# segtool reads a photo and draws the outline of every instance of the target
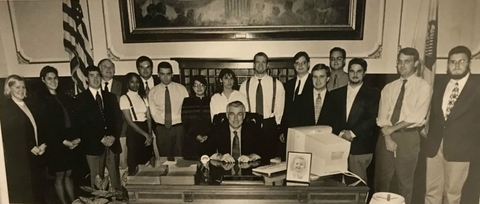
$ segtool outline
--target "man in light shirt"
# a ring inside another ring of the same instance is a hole
[[[269,68],[268,57],[265,53],[259,52],[254,57],[254,76],[249,79],[241,85],[240,90],[247,98],[247,110],[261,115],[263,119],[262,124],[263,135],[265,143],[264,152],[264,159],[270,159],[277,156],[276,151],[279,138],[279,130],[277,126],[280,124],[283,115],[285,98],[285,91],[282,83],[278,80],[268,75],[267,72]]]
[[[182,147],[185,134],[181,116],[181,110],[184,99],[189,96],[188,92],[183,85],[172,81],[173,72],[171,64],[167,62],[162,62],[158,64],[158,71],[161,83],[151,89],[148,96],[151,114],[156,124],[156,133],[155,131],[157,146],[160,156],[168,156],[170,159],[175,156],[182,156]]]
[[[433,98],[431,108],[426,152],[427,158],[426,187],[425,204],[436,204],[447,203],[451,204],[466,203],[478,203],[478,185],[480,182],[478,178],[479,169],[478,168],[480,140],[479,134],[480,132],[480,84],[470,75],[470,65],[472,56],[471,51],[466,47],[462,46],[458,46],[450,50],[448,56],[447,75],[446,80],[437,82],[434,86]],[[472,182],[476,188],[475,197],[467,197],[464,193],[472,187],[468,182]],[[473,170],[476,172],[468,172]]]
[[[331,71],[331,79],[328,83],[327,87],[329,91],[330,91],[346,86],[349,81],[349,77],[347,73],[343,70],[346,64],[346,52],[343,48],[337,47],[333,47],[330,51],[329,59]]]
[[[375,192],[391,192],[391,187],[390,185],[394,175],[396,175],[398,193],[405,198],[406,204],[411,204],[414,176],[420,148],[420,131],[424,125],[429,108],[432,92],[430,84],[421,78],[416,76],[416,68],[419,62],[419,55],[417,50],[413,48],[405,48],[400,50],[397,59],[397,70],[400,75],[400,78],[386,85],[382,90],[377,120],[377,125],[382,129],[377,144],[376,151],[375,188]]]
[[[350,154],[348,160],[349,170],[357,175],[365,181],[367,181],[367,173],[366,171],[372,160],[376,142],[374,132],[376,125],[376,119],[378,112],[378,106],[380,98],[380,92],[376,89],[364,83],[364,79],[367,69],[367,63],[364,59],[358,58],[354,58],[348,62],[348,76],[349,80],[348,85],[329,92],[329,98],[327,96],[321,118],[323,123],[332,127],[333,133],[338,135],[346,140],[351,141]]]

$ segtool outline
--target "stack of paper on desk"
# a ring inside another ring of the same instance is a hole
[[[165,176],[161,176],[160,178],[161,184],[178,185],[194,185],[195,181],[194,177],[196,173],[197,169],[197,164],[192,164],[188,166],[184,166],[175,164],[172,164],[168,165],[168,172]]]
[[[163,166],[153,167],[149,166],[151,165],[139,165],[139,170],[137,174],[133,176],[128,176],[127,179],[127,184],[135,184],[154,185],[158,185],[162,184],[160,179],[162,175],[163,176],[167,174],[167,166],[161,165]]]

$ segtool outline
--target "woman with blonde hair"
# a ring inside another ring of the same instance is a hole
[[[25,82],[23,78],[17,75],[11,75],[6,78],[4,89],[4,95],[8,98],[5,103],[0,112],[0,118],[2,129],[2,133],[4,152],[9,198],[11,203],[40,203],[44,202],[43,185],[45,181],[44,174],[45,167],[44,156],[45,151],[47,151],[47,147],[38,131],[35,111],[30,104],[23,102],[26,95],[26,91]]]

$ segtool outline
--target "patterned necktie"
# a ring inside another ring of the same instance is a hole
[[[238,133],[237,131],[233,131],[234,135],[232,149],[232,155],[235,160],[237,160],[240,156],[240,147],[239,142]]]
[[[164,124],[167,129],[169,129],[172,125],[172,119],[171,106],[170,95],[169,91],[168,86],[166,86],[165,95],[165,124]]]
[[[263,92],[262,88],[261,79],[259,79],[258,82],[259,82],[257,87],[256,94],[256,113],[262,115],[264,114],[263,109]]]
[[[296,96],[300,95],[299,94],[299,91],[301,83],[301,80],[299,80],[296,88],[294,93],[293,100],[295,101]]]
[[[108,88],[108,84],[110,83],[106,82],[105,81],[104,91],[109,92],[110,92]]]
[[[399,120],[402,106],[405,93],[405,85],[407,81],[408,80],[404,79],[403,82],[400,92],[395,105],[394,108],[390,121],[391,121],[392,125],[395,125]]]
[[[100,112],[102,116],[102,119],[105,121],[104,113],[103,102],[101,97],[99,93],[99,91],[98,90],[95,98],[95,99],[99,108]]]
[[[446,121],[448,117],[451,112],[451,110],[453,107],[459,95],[459,86],[458,82],[456,82],[454,87],[451,93],[447,106],[445,114],[445,119]]]
[[[148,87],[148,82],[145,82],[145,90],[148,97],[148,94],[150,90],[149,85]]]
[[[320,93],[319,92],[315,102],[315,125],[318,121],[318,119],[321,111],[322,105],[322,98]]]

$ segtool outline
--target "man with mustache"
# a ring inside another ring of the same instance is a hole
[[[465,203],[466,200],[462,191],[469,175],[469,170],[476,169],[472,165],[476,164],[479,153],[480,139],[479,135],[480,129],[480,121],[479,117],[480,113],[480,84],[470,75],[470,64],[472,56],[471,52],[466,46],[458,46],[450,50],[448,56],[447,79],[444,81],[440,81],[434,85],[434,89],[433,98],[431,106],[430,126],[428,135],[426,152],[427,156],[426,188],[425,203],[428,204],[447,203],[452,204]],[[476,193],[476,203],[478,203],[478,187]],[[477,168],[475,175],[478,176],[479,169]],[[474,180],[469,178],[468,182]],[[476,182],[478,186],[478,177]]]

